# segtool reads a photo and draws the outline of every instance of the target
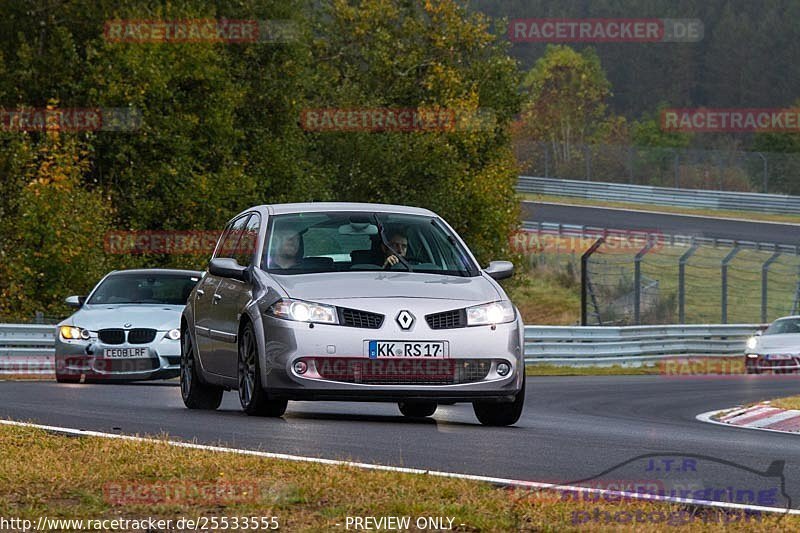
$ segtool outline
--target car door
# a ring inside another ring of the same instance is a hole
[[[215,340],[215,350],[221,374],[228,377],[236,377],[238,372],[238,334],[240,319],[245,307],[252,297],[251,283],[229,278],[222,278],[215,294],[215,314],[218,318],[217,323],[217,334]],[[259,213],[253,213],[248,220],[234,251],[230,256],[242,266],[250,266],[253,262],[261,221]]]
[[[204,330],[207,336],[205,352],[201,355],[203,367],[206,371],[220,375],[225,375],[221,349],[224,349],[226,342],[222,341],[224,314],[220,308],[218,295],[219,287],[222,283],[231,280],[213,275],[209,272],[205,277],[208,281],[201,288],[205,293],[196,297],[202,302],[203,320],[196,320],[198,327],[198,337]],[[220,258],[231,257],[238,244],[250,215],[246,214],[235,219],[229,224],[214,253],[214,258]]]

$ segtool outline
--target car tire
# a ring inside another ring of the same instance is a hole
[[[252,324],[248,322],[244,327],[240,336],[238,346],[238,387],[240,403],[245,413],[252,416],[281,417],[285,412],[288,404],[287,400],[270,399],[267,392],[262,386],[260,374],[260,365],[254,330]]]
[[[402,401],[397,403],[400,411],[404,416],[414,418],[420,418],[429,417],[433,415],[437,409],[438,406],[436,402],[414,401]]]
[[[481,424],[489,426],[507,426],[515,424],[519,419],[522,413],[525,397],[525,380],[523,380],[523,385],[512,402],[473,402],[473,408],[476,416]]]
[[[200,379],[197,367],[196,354],[191,337],[187,331],[183,330],[181,338],[180,381],[181,395],[185,406],[190,409],[205,410],[215,410],[220,406],[224,390],[220,387],[204,383]]]

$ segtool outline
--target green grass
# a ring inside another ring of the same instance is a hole
[[[719,531],[726,517],[714,511],[701,511],[677,505],[629,501],[563,501],[556,492],[505,490],[486,483],[427,475],[365,470],[352,467],[315,464],[176,447],[160,442],[119,441],[93,437],[67,437],[35,429],[2,425],[0,429],[0,517],[36,520],[40,517],[93,520],[118,518],[139,519],[150,517],[175,520],[198,517],[276,517],[282,531],[344,530],[347,517],[385,516],[452,517],[455,531],[585,531],[593,525],[577,525],[573,522],[576,512],[649,513],[699,512],[701,517],[681,529],[691,531]],[[725,531],[773,531],[779,515],[769,515],[758,520],[726,524]],[[790,530],[800,528],[799,517],[785,517],[780,525]],[[636,524],[636,531],[663,531],[666,524]]]
[[[800,396],[790,396],[792,397],[787,397],[775,399],[770,401],[770,405],[778,408],[785,409],[800,410]]]

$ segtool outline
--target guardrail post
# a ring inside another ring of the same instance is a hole
[[[600,237],[581,256],[581,325],[584,326],[588,325],[587,314],[588,287],[589,279],[587,265],[589,259],[605,241],[605,237]]]
[[[734,248],[724,258],[721,263],[721,320],[722,324],[727,324],[728,283],[727,284],[728,279],[727,272],[729,263],[730,263],[740,250],[739,244],[734,243]]]
[[[679,323],[685,324],[685,268],[688,261],[699,247],[697,244],[692,241],[690,248],[680,257],[679,262],[678,298],[679,314]]]
[[[644,256],[652,249],[654,245],[650,236],[647,236],[647,243],[636,255],[634,259],[634,324],[639,325],[641,321],[641,314],[640,310],[641,302],[641,262]]]
[[[768,277],[769,269],[773,262],[777,260],[781,255],[781,251],[775,251],[772,256],[765,261],[762,266],[761,287],[761,322],[765,324],[768,320],[767,316],[768,314],[767,310],[768,302]]]

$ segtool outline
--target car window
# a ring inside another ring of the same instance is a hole
[[[379,270],[407,270],[409,266],[414,272],[464,276],[477,275],[478,270],[450,230],[436,217],[415,215],[363,212],[315,212],[271,216],[265,244],[262,268],[271,272],[285,274]],[[401,256],[402,260],[386,262],[390,256]]]
[[[260,215],[254,213],[249,219],[243,230],[235,251],[232,257],[242,266],[249,266],[252,262],[258,240],[258,235],[260,227]]]
[[[144,273],[140,274],[121,273],[110,275],[103,280],[86,303],[90,305],[137,304],[179,305],[185,304],[191,291],[199,280],[200,276],[194,276],[175,274]]]
[[[800,318],[789,318],[776,321],[765,330],[764,335],[786,334],[793,333],[800,333]]]
[[[250,215],[249,214],[238,218],[229,224],[221,238],[214,255],[215,258],[233,258],[242,235]]]

